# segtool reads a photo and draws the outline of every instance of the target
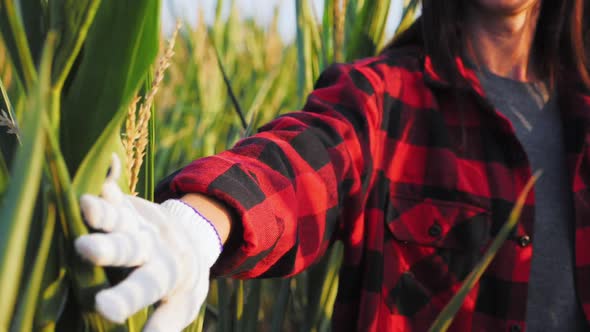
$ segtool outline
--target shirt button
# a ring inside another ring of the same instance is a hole
[[[440,237],[440,236],[442,233],[442,229],[440,225],[438,224],[434,224],[429,228],[428,233],[431,237]]]
[[[521,332],[522,330],[522,329],[519,325],[515,324],[514,324],[512,326],[511,324],[509,331],[512,332]]]
[[[531,240],[530,236],[526,235],[525,235],[518,238],[518,243],[522,248],[526,247],[531,244]]]

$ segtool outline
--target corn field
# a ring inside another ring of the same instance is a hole
[[[94,312],[94,293],[122,279],[129,270],[93,267],[80,259],[72,248],[74,239],[90,231],[81,217],[78,199],[82,193],[98,194],[114,152],[127,164],[119,186],[129,192],[151,200],[156,182],[194,159],[219,152],[278,115],[300,108],[322,69],[334,62],[342,62],[376,54],[388,42],[385,30],[390,6],[398,6],[403,13],[396,34],[408,28],[416,16],[419,0],[325,0],[323,17],[317,17],[308,0],[295,0],[297,31],[294,43],[285,43],[278,33],[278,12],[267,30],[251,19],[242,17],[232,2],[229,17],[222,17],[223,0],[218,0],[215,22],[205,26],[202,12],[196,26],[186,25],[169,38],[160,36],[160,0],[0,0],[0,295],[0,331],[140,331],[151,309],[140,311],[123,325],[109,323]],[[185,331],[329,331],[332,308],[336,295],[342,247],[337,243],[316,266],[291,279],[239,281],[220,278],[212,281],[208,300],[197,320]],[[440,325],[448,324],[461,300],[452,302]],[[485,267],[484,263],[468,279],[465,286],[473,285]],[[506,235],[518,217],[517,212],[507,225]],[[503,242],[499,234],[497,248]]]

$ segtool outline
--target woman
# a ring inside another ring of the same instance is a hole
[[[590,316],[590,199],[590,150],[585,145],[590,133],[590,106],[588,66],[582,34],[583,0],[491,0],[453,1],[425,0],[421,19],[380,56],[328,68],[321,76],[303,111],[282,116],[224,153],[198,160],[167,179],[159,188],[160,205],[122,195],[114,181],[119,170],[116,161],[101,198],[84,195],[81,206],[89,225],[107,232],[80,237],[75,244],[81,255],[98,265],[139,266],[124,282],[97,295],[97,309],[110,320],[121,321],[142,307],[163,300],[145,328],[150,331],[178,331],[195,317],[207,293],[209,273],[244,278],[290,276],[316,262],[333,240],[341,240],[346,248],[333,320],[334,330],[425,331],[454,294],[506,218],[534,168],[546,171],[527,200],[519,225],[463,305],[450,328],[455,331],[585,330]]]

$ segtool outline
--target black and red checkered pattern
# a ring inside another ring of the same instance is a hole
[[[457,58],[458,71],[468,83],[454,89],[433,68],[430,58],[415,48],[396,50],[347,65],[333,65],[322,74],[302,111],[284,115],[265,126],[255,135],[241,141],[233,148],[217,155],[197,160],[163,182],[159,190],[159,200],[192,192],[206,193],[219,199],[235,210],[239,241],[230,243],[213,270],[214,274],[246,278],[290,276],[315,263],[333,241],[340,240],[346,247],[334,315],[334,331],[425,331],[458,289],[510,212],[519,193],[531,176],[530,165],[509,121],[494,110],[486,99],[474,71]],[[519,225],[465,302],[450,329],[454,331],[523,331],[533,239],[534,197],[531,193],[524,209]],[[576,217],[576,277],[578,296],[586,316],[590,315],[590,99],[574,81],[563,80],[559,85]]]

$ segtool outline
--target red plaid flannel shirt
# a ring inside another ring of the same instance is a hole
[[[455,90],[434,70],[429,58],[416,49],[402,49],[346,65],[333,65],[321,75],[303,110],[282,116],[260,129],[259,133],[241,141],[233,148],[217,155],[197,160],[163,182],[159,190],[159,200],[196,191],[216,197],[235,210],[238,241],[229,245],[212,271],[217,275],[230,275],[238,278],[281,277],[296,274],[318,260],[332,242],[338,239],[344,243],[345,250],[333,320],[334,331],[354,330],[371,331],[425,331],[453,295],[508,216],[518,195],[531,175],[530,165],[509,121],[494,110],[487,100],[474,71],[457,58],[458,71],[470,83]],[[527,292],[532,253],[534,195],[530,194],[518,226],[464,303],[451,327],[450,331],[524,331]],[[581,88],[568,81],[558,85],[575,211],[575,274],[578,298],[587,318],[590,314],[590,101]]]

